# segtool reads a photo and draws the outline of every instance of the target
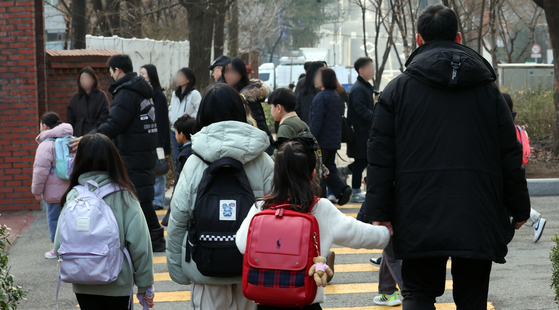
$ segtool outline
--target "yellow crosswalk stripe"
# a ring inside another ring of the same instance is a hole
[[[336,205],[337,208],[340,209],[359,209],[361,208],[361,204],[345,204],[347,205],[340,206]]]
[[[156,211],[156,215],[165,215],[167,211],[168,210],[156,210],[155,213]]]
[[[167,262],[166,260],[166,256],[154,256],[153,259],[153,263],[156,264],[166,263]]]
[[[353,283],[351,284],[339,284],[329,285],[325,288],[325,292],[327,295],[338,294],[366,293],[374,293],[378,292],[378,283]],[[452,289],[452,280],[447,280],[445,284],[445,290]]]
[[[383,306],[370,306],[366,307],[353,307],[331,308],[326,308],[323,310],[400,310],[403,308],[400,306],[395,307]],[[440,304],[435,304],[437,310],[455,310],[457,306],[453,303],[438,303]],[[495,310],[494,305],[493,307],[492,303],[488,303],[487,308],[489,310]]]
[[[155,294],[154,302],[158,303],[165,302],[189,301],[190,301],[191,296],[191,292],[189,291],[182,291],[166,292],[162,292],[156,291]],[[136,304],[140,304],[139,303],[135,295],[134,296],[134,301]]]

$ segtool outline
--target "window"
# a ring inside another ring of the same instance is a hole
[[[270,73],[260,73],[259,76],[260,79],[264,81],[268,81],[270,77]]]
[[[58,41],[63,41],[64,39],[65,33],[63,32],[47,32],[46,35],[46,40],[47,42]]]

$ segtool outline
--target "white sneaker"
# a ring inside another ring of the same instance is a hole
[[[396,290],[393,294],[389,295],[384,294],[379,296],[375,296],[374,298],[374,302],[376,305],[387,306],[398,306],[402,304],[399,297],[401,292],[397,291]]]
[[[350,202],[355,203],[363,203],[365,200],[365,195],[363,193],[359,192],[360,193],[352,194],[350,198]]]
[[[532,225],[534,228],[534,243],[537,243],[541,237],[542,234],[546,224],[546,219],[542,218],[540,218],[537,222]]]
[[[57,258],[56,253],[55,255],[54,249],[45,253],[45,258],[48,259],[53,259]]]

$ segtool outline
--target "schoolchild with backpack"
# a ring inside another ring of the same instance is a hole
[[[41,119],[41,133],[37,136],[36,140],[39,145],[36,152],[33,168],[33,174],[31,190],[37,200],[44,200],[46,204],[48,225],[51,243],[53,243],[61,208],[60,201],[63,195],[69,189],[69,181],[58,177],[56,170],[57,159],[56,152],[56,139],[62,139],[65,137],[70,137],[73,133],[72,125],[62,122],[57,114],[53,112],[46,112]],[[45,258],[49,259],[56,258],[54,249],[45,253]]]
[[[59,256],[60,266],[57,294],[62,282],[71,283],[81,309],[130,309],[134,283],[138,288],[138,299],[153,308],[153,287],[154,279],[152,246],[148,227],[139,202],[135,194],[124,163],[112,141],[101,133],[85,135],[79,142],[73,171],[70,180],[70,187],[60,202],[64,207],[61,213],[55,239],[55,251]]]
[[[345,215],[326,199],[319,199],[321,191],[316,181],[316,157],[314,144],[311,138],[295,137],[282,142],[276,157],[271,191],[256,202],[240,227],[235,240],[240,252],[244,253],[243,294],[259,304],[258,309],[321,309],[320,303],[324,302],[324,287],[318,287],[309,275],[312,267],[316,270],[323,270],[327,268],[322,264],[315,264],[313,258],[318,252],[323,258],[328,254],[333,244],[355,248],[383,249],[389,243],[390,233],[387,228],[363,223]]]
[[[177,283],[185,285],[191,284],[191,308],[197,310],[248,310],[255,309],[257,305],[243,297],[241,286],[242,278],[243,257],[235,245],[235,234],[258,196],[263,196],[270,190],[273,171],[273,160],[264,152],[269,146],[269,140],[266,133],[248,123],[243,100],[235,89],[223,83],[219,83],[207,90],[201,102],[197,117],[196,134],[191,136],[193,153],[186,162],[181,174],[189,178],[180,177],[171,202],[171,214],[168,225],[167,262],[170,277]]]

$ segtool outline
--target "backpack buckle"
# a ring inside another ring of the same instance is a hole
[[[275,216],[278,217],[282,217],[284,213],[284,209],[282,208],[278,208],[276,211]]]

